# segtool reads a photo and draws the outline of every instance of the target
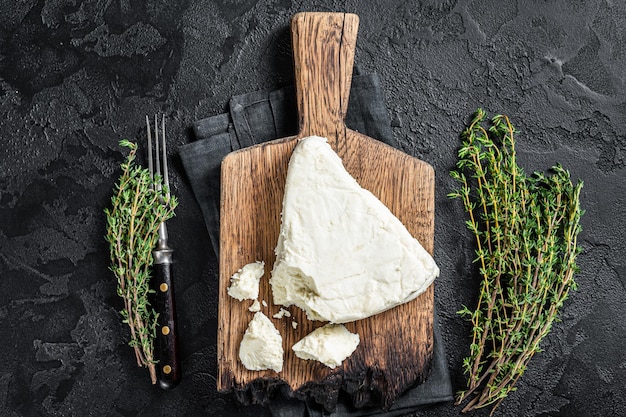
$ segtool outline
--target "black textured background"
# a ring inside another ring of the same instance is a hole
[[[563,309],[562,317],[512,394],[495,414],[501,416],[626,416],[625,202],[626,182],[626,7],[623,1],[534,1],[274,0],[201,0],[176,2],[167,0],[0,0],[0,352],[0,416],[262,416],[263,408],[239,406],[232,398],[215,393],[216,333],[216,267],[200,212],[181,167],[175,148],[192,140],[188,129],[194,120],[222,112],[231,95],[289,84],[292,80],[288,20],[297,11],[350,11],[361,17],[356,63],[366,72],[380,73],[394,130],[405,151],[431,163],[437,171],[435,256],[443,272],[436,284],[436,299],[455,390],[464,386],[460,363],[467,350],[469,326],[455,314],[462,304],[472,305],[478,284],[471,272],[472,248],[460,204],[445,197],[454,185],[446,173],[454,166],[461,131],[475,107],[482,106],[492,113],[507,113],[522,133],[518,136],[519,161],[529,172],[560,162],[585,183],[582,195],[584,209],[579,286]],[[173,189],[182,201],[170,225],[172,245],[176,250],[176,284],[184,373],[182,385],[168,393],[151,386],[146,372],[137,368],[117,311],[121,308],[108,266],[103,213],[124,154],[118,145],[120,138],[143,139],[143,117],[161,111],[168,116]],[[415,414],[419,416],[457,416],[460,410],[448,403]]]

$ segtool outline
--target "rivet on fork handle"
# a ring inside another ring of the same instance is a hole
[[[172,276],[172,257],[173,251],[168,244],[168,236],[166,224],[162,222],[158,229],[159,236],[157,244],[153,251],[153,286],[155,290],[154,307],[158,314],[157,344],[155,348],[155,355],[158,361],[157,368],[157,378],[159,386],[164,389],[171,389],[178,385],[182,376],[179,354],[173,281]],[[154,125],[155,148],[153,152],[152,131],[149,118],[146,116],[148,143],[148,166],[152,178],[156,175],[162,177],[162,182],[157,182],[157,190],[161,191],[165,186],[165,201],[170,199],[165,133],[165,119],[163,115],[160,132],[156,115]]]

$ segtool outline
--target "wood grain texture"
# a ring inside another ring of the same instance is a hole
[[[315,361],[300,360],[294,354],[290,347],[324,322],[309,322],[304,312],[293,306],[289,308],[292,318],[272,319],[281,306],[273,306],[269,278],[275,259],[274,251],[280,228],[280,214],[289,159],[298,139],[312,135],[324,136],[342,159],[345,167],[361,186],[372,191],[399,219],[432,255],[434,235],[434,171],[430,165],[378,141],[346,128],[344,124],[353,65],[358,19],[357,15],[337,13],[300,13],[292,18],[292,32],[299,125],[299,135],[258,145],[229,154],[222,163],[220,254],[220,285],[218,341],[218,390],[233,391],[245,402],[264,402],[269,398],[273,389],[282,384],[287,383],[295,396],[313,398],[328,409],[334,409],[340,388],[351,394],[355,406],[379,405],[386,409],[405,389],[427,378],[432,354],[433,286],[413,301],[372,317],[345,325],[348,329],[361,335],[361,342],[354,354],[334,371]],[[240,302],[226,295],[231,275],[244,265],[259,260],[266,261],[266,273],[261,281],[259,298],[269,304],[261,309],[274,323],[282,335],[285,354],[284,371],[247,371],[238,359],[239,344],[253,314],[247,310],[252,301]],[[291,325],[292,319],[298,323],[296,330]]]

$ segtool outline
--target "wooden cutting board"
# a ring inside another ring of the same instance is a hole
[[[218,354],[218,390],[224,392],[233,390],[243,402],[265,402],[277,386],[286,383],[298,397],[312,397],[328,409],[334,408],[340,387],[350,394],[356,406],[376,404],[386,408],[407,388],[424,380],[429,373],[433,343],[433,286],[413,301],[372,317],[347,324],[348,329],[359,334],[361,341],[356,351],[339,367],[333,370],[315,361],[307,361],[297,358],[291,349],[292,345],[323,323],[307,321],[305,313],[295,306],[287,308],[293,314],[291,318],[273,319],[280,307],[273,305],[269,278],[275,259],[274,251],[279,234],[284,187],[290,155],[299,138],[315,135],[326,137],[353,177],[381,200],[432,255],[434,234],[434,170],[430,165],[382,143],[347,128],[344,123],[348,102],[359,18],[354,14],[332,13],[299,13],[291,21],[299,127],[299,135],[257,145],[229,154],[222,163],[221,192]],[[238,358],[240,341],[253,315],[248,309],[252,301],[241,302],[226,295],[230,277],[244,265],[255,261],[265,261],[267,271],[261,280],[259,301],[264,300],[269,304],[261,310],[273,321],[282,336],[285,354],[283,371],[247,371]],[[298,324],[295,330],[290,323],[295,320]]]

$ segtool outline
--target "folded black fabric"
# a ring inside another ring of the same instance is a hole
[[[286,87],[275,91],[260,91],[233,97],[230,102],[229,112],[201,120],[194,124],[193,129],[197,140],[179,148],[180,157],[196,198],[201,208],[215,254],[219,254],[219,223],[220,167],[223,157],[232,151],[274,139],[295,135],[297,131],[297,118],[294,87]],[[396,401],[390,410],[384,413],[377,409],[353,409],[348,401],[341,401],[334,412],[328,413],[310,404],[280,396],[274,400],[269,408],[275,417],[303,417],[307,415],[314,417],[382,416],[389,417],[397,416],[425,405],[452,400],[452,391],[448,369],[437,318],[435,313],[434,340],[434,350],[430,377],[425,382],[408,391]],[[375,74],[361,75],[356,67],[352,82],[346,123],[348,127],[393,146],[399,146],[393,137],[390,120],[385,107],[379,79]]]

